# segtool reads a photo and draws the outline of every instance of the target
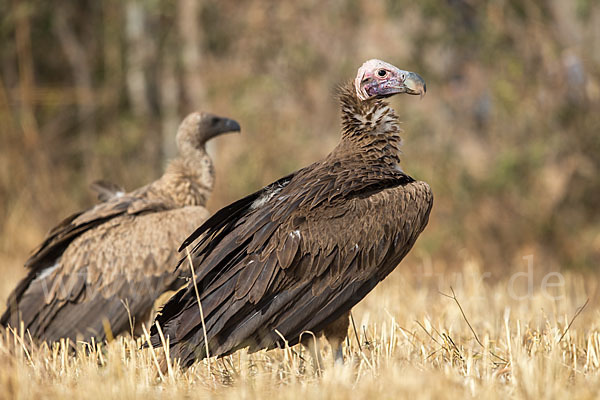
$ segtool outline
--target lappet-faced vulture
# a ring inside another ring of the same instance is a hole
[[[187,258],[181,261],[178,269],[191,269],[188,260],[193,264],[196,282],[191,282],[168,301],[156,319],[170,343],[170,355],[184,367],[207,355],[222,356],[247,346],[250,351],[281,346],[285,341],[290,345],[298,344],[304,331],[321,332],[340,343],[347,333],[349,310],[362,299],[395,268],[411,248],[427,223],[433,200],[429,185],[409,177],[400,167],[400,129],[397,115],[384,99],[395,94],[425,94],[425,81],[416,73],[404,71],[380,60],[369,60],[360,67],[355,81],[341,89],[340,98],[342,117],[341,141],[325,159],[299,170],[220,210],[197,229],[183,244],[184,248],[199,239]],[[153,326],[151,342],[155,347],[162,345],[158,330]]]
[[[195,112],[186,117],[177,131],[178,157],[172,160],[161,178],[128,194],[120,191],[118,186],[102,183],[94,185],[102,202],[87,210],[71,215],[52,230],[25,264],[29,272],[8,298],[7,308],[0,321],[4,327],[8,325],[18,329],[21,322],[34,339],[52,342],[64,338],[88,340],[92,337],[103,341],[109,331],[114,335],[130,331],[132,325],[147,322],[155,301],[163,292],[181,287],[184,283],[183,277],[173,273],[172,267],[178,258],[177,248],[188,235],[209,217],[205,205],[214,185],[214,171],[212,161],[205,149],[206,141],[223,133],[241,130],[236,121],[205,113]]]

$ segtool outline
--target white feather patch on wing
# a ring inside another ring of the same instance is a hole
[[[57,262],[51,266],[44,269],[39,273],[35,280],[42,280],[49,276],[54,270],[60,266],[59,262]]]
[[[261,207],[271,200],[274,196],[282,190],[282,186],[278,188],[274,189],[264,194],[257,199],[252,203],[251,208],[253,210]]]

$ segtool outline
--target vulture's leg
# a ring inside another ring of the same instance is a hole
[[[344,362],[342,345],[347,335],[349,324],[349,320],[350,310],[339,318],[326,327],[323,332],[325,336],[329,342],[332,348],[332,352],[334,355],[335,363],[343,364]]]
[[[321,334],[317,335],[311,333],[305,332],[302,336],[301,343],[304,347],[310,354],[312,359],[312,363],[313,369],[317,374],[320,374],[323,367],[323,360],[321,355],[320,350],[319,342]]]
[[[142,313],[138,317],[131,315],[130,318],[130,323],[133,323],[133,327],[129,328],[133,330],[129,333],[132,333],[134,338],[143,336],[144,332],[144,326],[149,333],[149,330],[152,325],[153,319],[155,317],[155,313],[153,309],[148,309],[146,312]]]

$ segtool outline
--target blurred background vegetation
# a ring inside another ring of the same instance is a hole
[[[209,207],[213,210],[327,154],[339,139],[339,114],[335,96],[336,86],[352,79],[358,66],[368,58],[380,58],[425,77],[429,93],[421,100],[402,96],[391,100],[405,122],[404,169],[414,177],[431,183],[436,198],[430,223],[411,255],[411,262],[448,267],[472,258],[488,271],[523,269],[522,256],[533,255],[544,268],[596,268],[600,260],[600,8],[595,0],[445,0],[405,1],[350,0],[282,2],[264,0],[90,1],[0,0],[0,270],[3,274],[0,291],[5,294],[24,272],[22,266],[28,254],[60,219],[95,200],[87,185],[100,177],[133,189],[158,177],[174,151],[174,134],[180,120],[190,111],[201,109],[237,119],[243,127],[242,134],[219,138],[211,146],[216,165],[218,183]]]

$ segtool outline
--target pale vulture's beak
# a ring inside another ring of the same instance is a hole
[[[405,88],[407,94],[424,96],[426,92],[426,84],[423,78],[416,73],[412,72],[406,72],[406,77],[404,83]]]

